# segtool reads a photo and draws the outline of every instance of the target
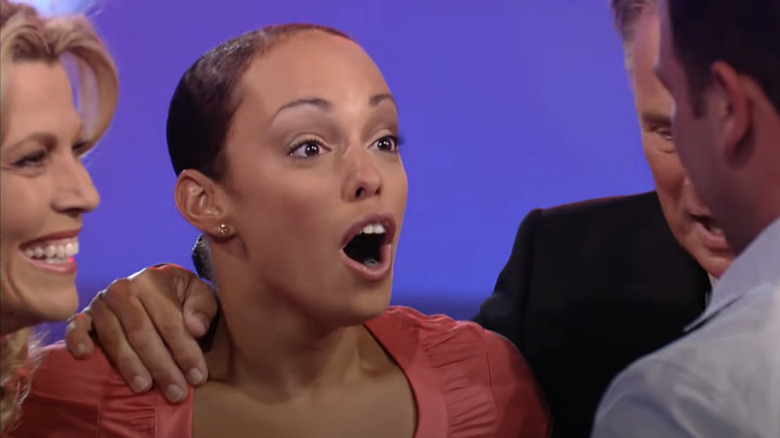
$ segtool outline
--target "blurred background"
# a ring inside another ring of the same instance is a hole
[[[81,243],[78,283],[83,304],[112,281],[159,262],[172,262],[191,268],[190,250],[197,234],[175,211],[172,194],[175,178],[167,154],[164,131],[169,98],[181,75],[202,53],[228,38],[265,25],[294,21],[313,22],[335,27],[353,36],[378,63],[399,103],[402,132],[407,141],[403,156],[409,179],[410,194],[395,271],[394,303],[468,319],[488,295],[510,252],[517,226],[529,210],[590,198],[652,190],[652,182],[641,152],[640,140],[618,38],[613,29],[607,0],[493,0],[489,2],[396,0],[210,0],[101,0],[93,17],[117,62],[122,86],[118,111],[110,132],[89,159],[89,167],[103,200],[98,211],[87,216]],[[95,9],[95,1],[84,0],[28,1],[58,12],[70,9]],[[53,339],[61,335],[61,325],[50,326]]]

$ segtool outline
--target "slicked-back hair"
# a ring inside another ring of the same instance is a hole
[[[167,140],[169,155],[176,175],[187,169],[196,170],[215,180],[223,178],[226,172],[226,160],[222,152],[235,112],[239,105],[241,97],[235,94],[236,87],[252,61],[270,50],[276,45],[302,32],[318,31],[352,40],[349,36],[335,29],[313,24],[294,23],[267,27],[232,38],[205,53],[186,71],[178,84],[171,101],[167,121]]]

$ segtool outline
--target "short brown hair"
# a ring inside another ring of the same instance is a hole
[[[780,112],[780,0],[669,0],[668,5],[673,38],[673,47],[685,71],[693,95],[694,109],[698,114],[703,112],[700,95],[712,82],[710,71],[712,64],[719,61],[726,62],[739,72],[754,79],[761,87],[778,112]]]
[[[301,32],[317,31],[350,39],[347,35],[333,28],[311,24],[293,23],[262,28],[230,39],[205,53],[186,71],[178,84],[170,104],[167,122],[167,140],[169,155],[176,175],[187,169],[197,170],[215,180],[221,179],[226,171],[226,161],[222,153],[223,148],[234,114],[240,103],[240,97],[234,95],[234,90],[244,73],[256,56],[266,53],[274,46]]]

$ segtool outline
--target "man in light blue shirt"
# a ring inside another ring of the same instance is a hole
[[[677,151],[694,184],[713,211],[738,257],[717,283],[705,313],[687,328],[688,336],[636,362],[616,378],[601,403],[593,433],[594,438],[633,437],[780,438],[780,0],[663,0],[659,6],[661,19],[661,45],[655,71],[675,99],[673,130]]]

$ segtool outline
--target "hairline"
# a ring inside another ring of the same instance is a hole
[[[624,54],[624,68],[630,72],[634,70],[635,66],[634,51],[634,45],[636,41],[636,33],[638,25],[642,18],[647,14],[657,14],[658,0],[612,0],[611,5],[613,24],[620,38],[622,47]]]

